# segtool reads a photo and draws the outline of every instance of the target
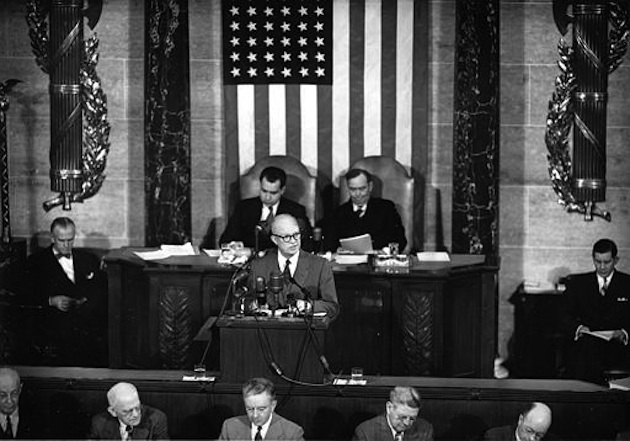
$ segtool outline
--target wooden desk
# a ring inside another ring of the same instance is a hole
[[[409,274],[390,274],[373,272],[367,265],[333,266],[341,311],[340,315],[331,325],[326,339],[327,357],[334,372],[341,370],[348,373],[353,366],[362,366],[366,374],[461,377],[492,377],[497,343],[497,268],[483,265],[477,256],[454,255],[450,264],[436,263],[419,263],[415,258]],[[190,368],[196,360],[193,355],[193,338],[209,316],[218,315],[233,269],[216,264],[216,260],[205,255],[167,258],[159,263],[143,261],[133,254],[134,249],[126,248],[112,251],[105,257],[109,279],[110,367],[125,368]]]

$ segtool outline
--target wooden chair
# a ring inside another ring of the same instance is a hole
[[[365,170],[373,175],[373,190],[372,195],[393,201],[401,217],[407,240],[407,245],[406,250],[412,249],[413,245],[414,205],[414,179],[400,163],[393,158],[384,156],[368,156],[357,161],[349,168],[360,168]],[[340,203],[343,203],[349,199],[349,194],[345,180],[343,178],[340,183]]]
[[[273,155],[261,159],[244,174],[240,179],[240,195],[242,199],[254,197],[259,195],[260,184],[259,177],[263,169],[269,166],[275,166],[284,170],[287,175],[286,189],[284,195],[287,198],[304,205],[307,214],[312,224],[316,219],[318,212],[316,177],[312,175],[306,167],[297,159],[291,156],[277,155]]]

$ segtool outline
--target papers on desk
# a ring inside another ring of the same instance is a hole
[[[448,253],[444,252],[424,251],[426,252],[419,252],[415,254],[420,262],[451,262]]]
[[[591,335],[592,336],[603,339],[604,340],[609,341],[612,339],[614,332],[613,330],[609,330],[607,331],[582,331],[583,334]]]
[[[371,234],[364,234],[362,235],[345,238],[341,238],[339,242],[342,248],[349,251],[359,254],[364,254],[373,252]]]
[[[630,377],[626,377],[624,378],[611,380],[609,381],[609,385],[610,389],[615,389],[625,391],[630,391]]]
[[[159,250],[149,251],[136,251],[133,253],[144,260],[158,260],[167,258],[173,256],[181,256],[194,255],[196,254],[195,250],[190,242],[185,243],[187,244],[181,245],[162,245]]]
[[[364,254],[336,254],[335,259],[336,263],[343,265],[353,265],[360,264],[368,262],[368,255]]]

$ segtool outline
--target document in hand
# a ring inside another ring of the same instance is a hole
[[[373,252],[371,234],[364,234],[357,236],[340,239],[340,244],[343,249],[356,253],[361,254],[365,254]]]
[[[608,331],[581,331],[585,334],[587,334],[604,340],[609,341],[612,339],[614,331],[610,330]]]

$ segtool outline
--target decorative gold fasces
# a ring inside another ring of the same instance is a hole
[[[74,72],[78,72],[78,77],[73,76],[73,81],[52,80],[49,86],[52,101],[54,97],[69,97],[79,95],[76,104],[70,107],[72,110],[51,137],[51,157],[55,156],[54,150],[65,137],[69,126],[81,117],[82,133],[78,140],[80,152],[77,165],[81,165],[80,186],[71,189],[68,187],[70,180],[80,176],[74,173],[68,174],[60,173],[66,177],[61,180],[59,173],[51,173],[51,181],[61,192],[55,197],[44,202],[42,207],[47,211],[62,204],[64,210],[71,210],[71,202],[82,202],[98,192],[105,178],[105,169],[110,146],[109,140],[110,126],[107,120],[107,98],[96,70],[98,59],[97,51],[99,42],[95,32],[87,40],[83,40],[83,18],[87,19],[88,27],[93,30],[99,20],[102,10],[102,0],[57,0],[51,1],[27,0],[27,19],[32,50],[38,65],[44,73],[50,74],[76,40],[80,38],[82,53],[79,65]],[[64,8],[63,12],[72,15],[79,14],[80,18],[59,42],[52,58],[50,52],[51,42],[48,23],[51,12],[56,8]],[[54,113],[51,108],[51,127]],[[62,165],[60,169],[73,169]],[[69,156],[63,161],[72,161]],[[85,2],[87,7],[83,8]]]
[[[575,212],[583,214],[585,220],[590,221],[595,216],[611,221],[610,213],[596,207],[593,200],[578,200],[575,195],[576,191],[581,193],[593,191],[603,195],[606,187],[605,172],[605,108],[608,96],[605,90],[596,91],[579,89],[574,68],[576,49],[581,51],[582,60],[587,59],[599,76],[605,70],[609,75],[620,65],[627,48],[630,33],[628,27],[628,13],[625,2],[613,1],[596,4],[584,4],[571,0],[554,0],[553,5],[554,20],[562,35],[566,35],[569,24],[573,24],[574,49],[561,38],[558,44],[560,74],[556,78],[554,92],[550,101],[546,124],[545,142],[548,150],[548,169],[553,188],[558,197],[558,202],[566,208],[567,212]],[[593,36],[582,35],[582,27],[574,25],[577,20],[601,20],[600,15],[607,15],[609,28],[608,35],[609,50],[600,57],[589,45],[587,41],[595,42]],[[578,143],[588,158],[598,158],[599,163],[592,166],[583,164],[573,164],[569,149],[569,138],[574,122],[577,128],[574,136],[580,136],[579,142],[575,141],[574,149]],[[574,179],[574,169],[579,169],[586,173],[594,173],[595,176],[581,176]],[[591,126],[601,133],[602,143]],[[603,123],[594,116],[604,117]],[[566,11],[572,6],[572,16]],[[603,170],[604,176],[597,175]],[[602,83],[606,87],[606,77]],[[602,58],[607,58],[606,62],[602,62]],[[595,83],[586,86],[592,88]]]

